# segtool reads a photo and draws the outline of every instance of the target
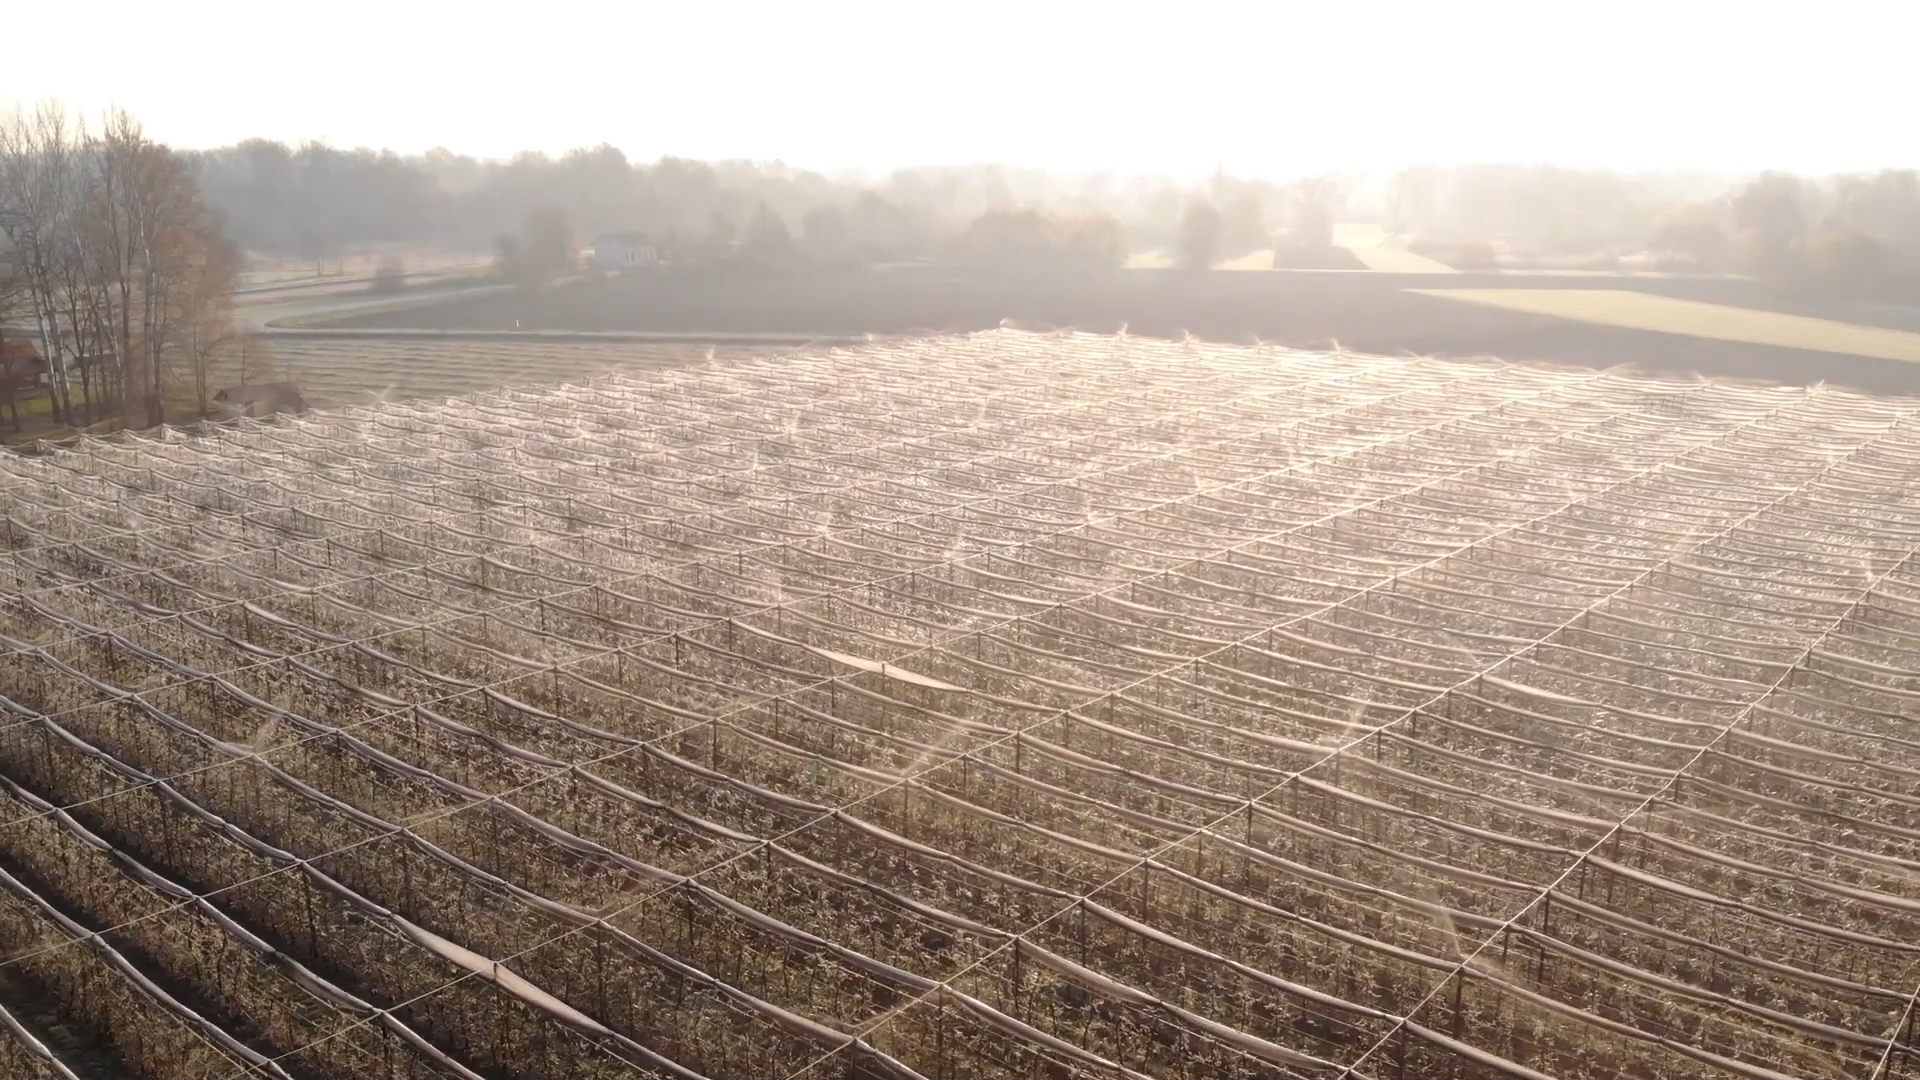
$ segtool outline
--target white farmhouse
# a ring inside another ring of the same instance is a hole
[[[613,271],[660,265],[664,260],[664,251],[642,232],[617,232],[601,235],[594,240],[592,248],[594,264],[602,270]]]

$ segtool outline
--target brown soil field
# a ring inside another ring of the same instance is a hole
[[[344,328],[467,331],[880,334],[974,330],[1004,324],[1163,336],[1189,335],[1224,342],[1268,341],[1309,349],[1332,345],[1386,355],[1487,356],[1797,383],[1828,382],[1887,392],[1920,389],[1920,367],[1883,360],[1594,325],[1410,294],[1406,289],[1433,286],[1432,276],[1358,272],[1187,273],[1138,270],[1079,276],[988,276],[972,271],[915,270],[811,275],[668,275],[581,283],[534,294],[495,295],[407,310],[347,316],[329,326]],[[1630,288],[1688,299],[1759,308],[1778,306],[1758,285],[1742,281],[1601,276],[1449,275],[1449,287]]]

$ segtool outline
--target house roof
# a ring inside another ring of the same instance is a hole
[[[48,371],[48,364],[35,342],[25,338],[0,338],[0,367],[8,371],[19,369],[30,371]]]

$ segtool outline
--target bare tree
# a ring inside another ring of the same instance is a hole
[[[1920,173],[1912,170],[1885,170],[1872,176],[1841,177],[1836,184],[1835,224],[1840,228],[1865,235],[1884,251],[1887,263],[1884,269],[1910,287],[1920,280]]]
[[[117,403],[122,423],[140,428],[165,422],[169,370],[177,358],[196,371],[212,360],[230,337],[230,294],[239,261],[204,208],[196,178],[180,156],[147,138],[135,118],[117,109],[106,114],[96,136],[56,105],[44,105],[31,114],[15,114],[0,124],[0,228],[14,250],[51,371],[55,422],[74,426],[95,423]],[[83,393],[76,402],[71,379],[77,372]]]
[[[1809,226],[1813,193],[1803,178],[1783,173],[1764,173],[1729,196],[1729,204],[1741,247],[1741,256],[1746,270],[1763,278],[1788,279],[1804,271],[1804,253],[1802,246]]]
[[[826,262],[839,262],[847,258],[851,240],[851,232],[845,212],[837,205],[825,204],[812,209],[802,218],[801,243],[810,256]]]
[[[1065,265],[1084,267],[1119,266],[1126,260],[1126,235],[1118,220],[1107,214],[1059,215],[1028,207],[991,209],[978,216],[959,244],[968,255],[988,261],[1030,266],[1058,268]]]
[[[136,119],[122,110],[108,113],[98,140],[90,141],[88,158],[96,179],[92,213],[105,261],[103,278],[111,284],[115,315],[113,345],[123,367],[125,423],[132,427],[151,427],[166,421],[166,367],[172,352],[192,353],[208,336],[227,337],[214,328],[221,319],[231,322],[228,300],[238,263],[208,219],[195,180],[182,161],[166,147],[148,140]],[[187,365],[203,383],[205,354]]]
[[[1054,234],[1056,223],[1039,209],[999,207],[987,210],[976,218],[960,240],[964,250],[974,257],[996,262],[1031,264],[1050,260],[1056,245]]]
[[[236,379],[238,384],[245,385],[253,382],[268,381],[283,374],[281,366],[272,353],[266,338],[255,332],[240,332],[234,344],[233,352],[237,368]]]
[[[1728,260],[1733,243],[1720,223],[1720,215],[1714,206],[1698,203],[1677,206],[1661,214],[1649,239],[1649,248],[1661,259],[1675,259],[1695,267],[1717,269]]]
[[[113,316],[110,295],[101,279],[101,262],[84,232],[77,233],[70,248],[54,268],[55,306],[52,322],[70,354],[70,375],[79,378],[79,394],[71,406],[67,423],[87,427],[117,412],[124,397],[124,369],[111,345]]]
[[[206,417],[210,410],[213,376],[222,359],[246,348],[233,311],[232,288],[242,259],[237,249],[221,235],[202,235],[168,267],[175,283],[167,292],[166,325],[169,338],[175,342],[172,355],[184,364],[198,417]]]
[[[1341,193],[1339,182],[1334,177],[1315,177],[1300,181],[1294,188],[1292,203],[1293,218],[1291,240],[1297,246],[1313,250],[1323,250],[1333,246],[1335,219],[1340,209]]]
[[[1072,258],[1096,266],[1118,267],[1126,263],[1128,242],[1124,227],[1113,215],[1102,213],[1092,213],[1068,220],[1063,225],[1063,235],[1060,243],[1065,253]]]
[[[568,274],[574,269],[579,250],[572,219],[562,207],[546,206],[529,213],[525,224],[519,254],[525,272],[539,279]]]
[[[741,236],[741,252],[760,259],[773,261],[784,260],[794,254],[795,246],[791,233],[782,217],[763,200],[749,220]]]
[[[1220,213],[1220,239],[1219,258],[1234,258],[1267,246],[1270,239],[1264,205],[1271,187],[1261,182],[1232,177],[1218,170],[1210,183],[1210,200]]]
[[[110,113],[102,139],[83,141],[83,158],[92,182],[85,223],[95,236],[102,282],[109,291],[112,314],[110,343],[123,375],[123,422],[136,429],[160,423],[156,382],[158,374],[144,350],[136,347],[148,338],[143,324],[136,339],[135,289],[145,295],[152,269],[150,242],[151,221],[142,202],[141,153],[145,139],[134,122],[125,113]],[[139,312],[144,324],[146,312]]]
[[[706,233],[706,244],[712,254],[723,257],[730,254],[738,238],[738,231],[731,218],[723,212],[715,211],[709,216]]]
[[[9,240],[28,298],[34,325],[44,346],[50,372],[53,420],[64,425],[73,422],[68,343],[60,331],[61,271],[79,257],[75,220],[80,211],[75,141],[64,108],[45,102],[31,112],[15,112],[0,121],[0,228]]]
[[[1219,261],[1222,223],[1220,213],[1210,200],[1197,199],[1189,203],[1182,220],[1179,249],[1179,264],[1190,269],[1209,269]]]

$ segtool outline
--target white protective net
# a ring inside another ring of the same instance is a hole
[[[1553,368],[1002,331],[796,354],[78,444],[0,461],[1,988],[38,987],[149,1074],[222,1076],[1199,1077],[1895,1077],[1914,1075],[1920,871],[1920,401]],[[23,1022],[0,1026],[0,1061],[60,1059]]]

